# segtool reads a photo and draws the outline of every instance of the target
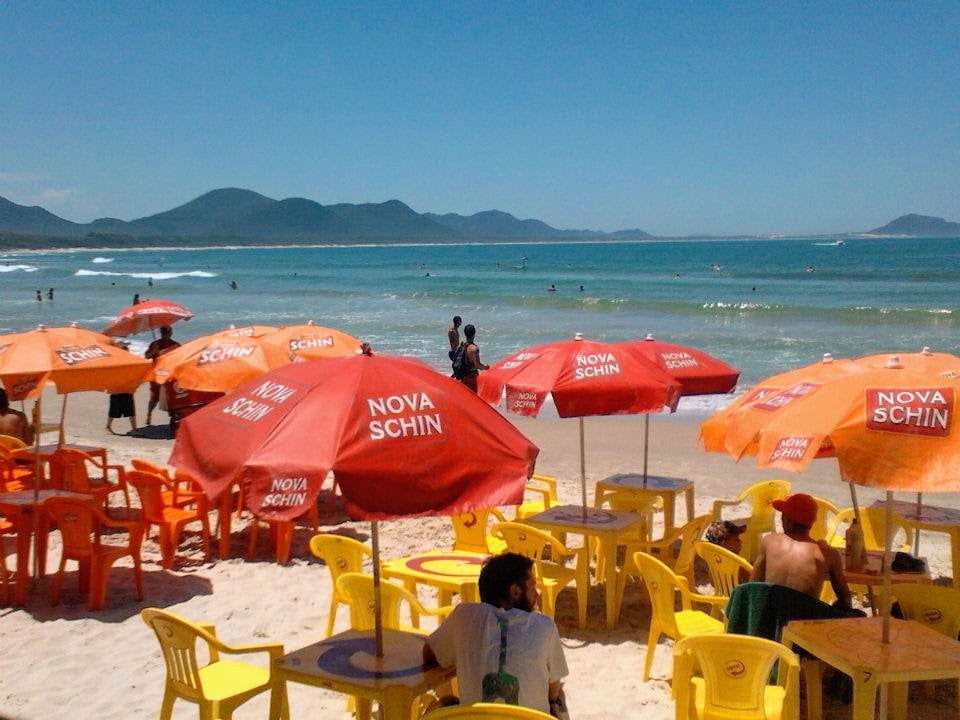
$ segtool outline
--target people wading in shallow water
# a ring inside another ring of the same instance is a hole
[[[478,345],[474,342],[476,331],[474,325],[468,323],[464,328],[464,343],[466,347],[466,360],[467,368],[464,374],[459,378],[462,383],[474,392],[477,392],[477,378],[480,371],[489,369],[488,365],[482,363],[480,359],[480,351]]]

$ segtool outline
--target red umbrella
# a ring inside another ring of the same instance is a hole
[[[699,349],[683,345],[656,340],[652,334],[648,334],[645,339],[624,342],[624,346],[655,363],[681,385],[682,396],[728,393],[735,389],[741,371]],[[643,475],[646,482],[648,463],[649,429],[649,413],[645,416],[644,449],[644,466]]]
[[[242,483],[248,508],[267,519],[292,519],[313,503],[328,472],[333,470],[351,518],[373,520],[431,514],[452,514],[521,501],[525,480],[532,474],[538,449],[504,418],[459,383],[439,373],[415,358],[374,354],[366,347],[363,354],[295,363],[280,367],[194,413],[181,424],[169,463],[192,473],[212,498],[237,479]],[[373,526],[374,552],[378,550],[377,522]]]
[[[625,351],[621,345],[590,340],[578,333],[574,338],[525,348],[505,357],[479,376],[478,395],[491,403],[498,404],[505,391],[507,411],[532,417],[538,414],[547,396],[552,395],[559,417],[579,417],[582,494],[584,508],[586,501],[583,416],[633,414],[659,410],[665,406],[674,411],[680,395],[680,385],[656,365],[634,353]]]
[[[173,301],[165,299],[150,299],[121,309],[103,332],[109,336],[125,336],[138,333],[147,330],[170,325],[179,320],[188,320],[193,317],[192,311]]]

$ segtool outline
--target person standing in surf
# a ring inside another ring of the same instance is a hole
[[[466,371],[458,378],[462,383],[476,393],[477,391],[477,378],[480,371],[489,369],[489,366],[481,362],[480,355],[480,351],[478,345],[474,342],[475,338],[476,330],[475,326],[471,324],[464,325],[464,340],[466,360]]]

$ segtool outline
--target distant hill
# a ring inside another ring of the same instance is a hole
[[[535,219],[520,220],[506,212],[491,210],[470,215],[418,213],[399,200],[377,203],[324,205],[305,198],[290,198],[278,201],[250,190],[235,188],[224,188],[211,191],[173,209],[130,221],[104,217],[87,224],[75,223],[58,217],[39,207],[28,207],[0,198],[0,236],[4,247],[15,247],[19,237],[28,247],[48,246],[76,246],[76,238],[86,239],[91,246],[196,243],[200,244],[271,242],[368,242],[486,240],[611,239],[641,239],[652,237],[638,229],[610,233],[588,230],[561,230]]]
[[[870,234],[895,235],[902,235],[918,237],[960,237],[960,223],[947,221],[941,218],[916,214],[908,214],[899,217],[886,225],[866,232]]]

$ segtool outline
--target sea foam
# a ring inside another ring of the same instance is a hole
[[[21,271],[26,272],[34,272],[38,270],[38,268],[34,266],[28,265],[10,265],[0,264],[0,272],[4,273],[9,272]]]
[[[125,276],[135,278],[148,278],[156,280],[163,280],[184,277],[193,277],[208,278],[217,277],[217,274],[198,270],[178,273],[174,272],[132,272],[128,273],[107,271],[97,271],[80,269],[74,272],[74,276]]]

